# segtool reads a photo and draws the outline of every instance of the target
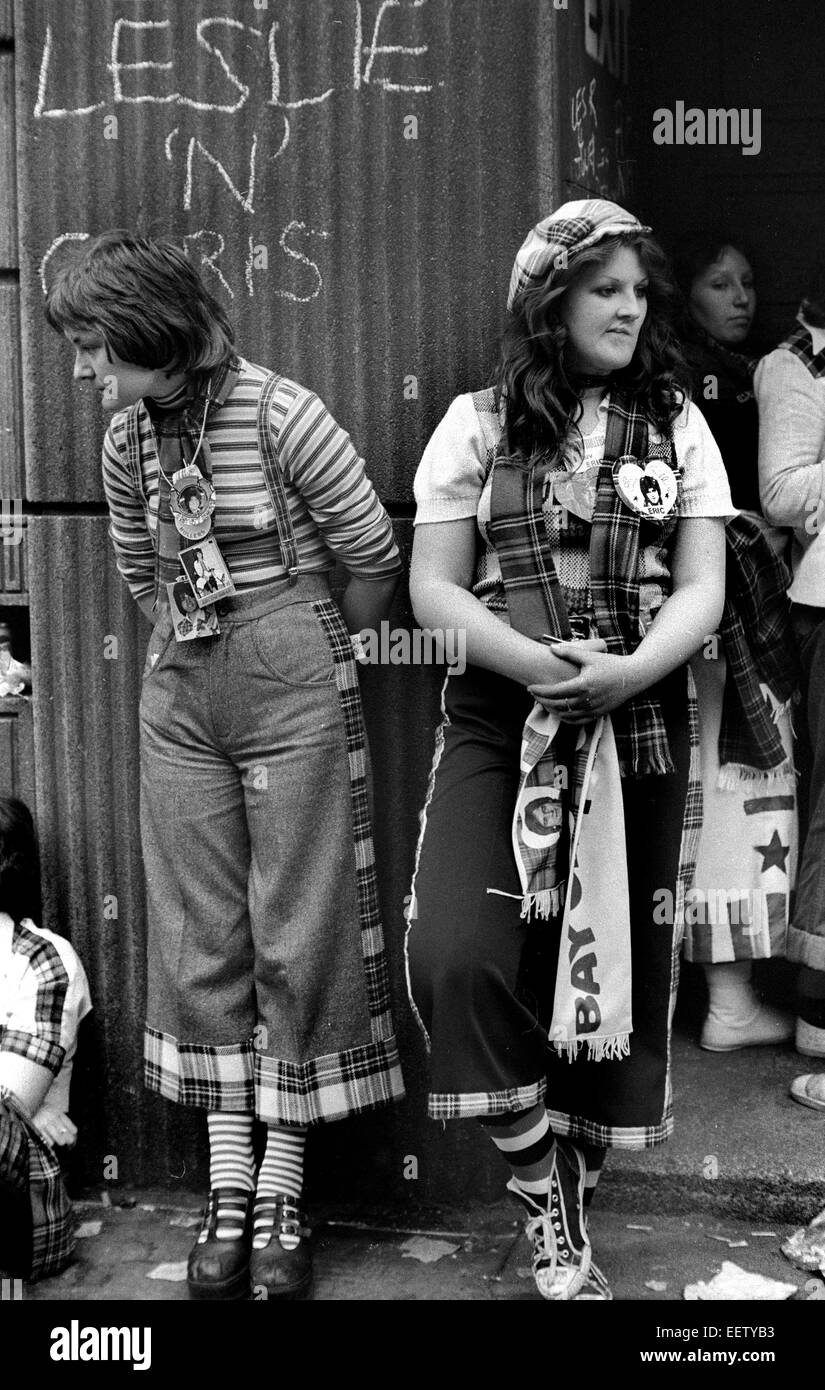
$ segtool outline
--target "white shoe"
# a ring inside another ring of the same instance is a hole
[[[543,1298],[553,1301],[570,1301],[585,1290],[591,1270],[591,1249],[584,1216],[583,1203],[586,1169],[583,1154],[570,1143],[563,1148],[556,1140],[546,1194],[525,1193],[514,1177],[506,1186],[524,1204],[529,1216],[524,1230],[533,1243],[532,1269],[537,1287]],[[598,1277],[606,1285],[603,1276]]]
[[[825,1058],[825,1028],[818,1028],[798,1018],[796,1022],[796,1034],[795,1043],[797,1052],[802,1055],[821,1058]]]
[[[763,1003],[746,1023],[730,1023],[722,1020],[709,1011],[700,1036],[700,1045],[703,1049],[718,1052],[727,1052],[746,1047],[762,1045],[777,1045],[790,1040],[794,1035],[794,1018],[790,1015]]]

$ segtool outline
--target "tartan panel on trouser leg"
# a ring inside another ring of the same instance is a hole
[[[177,1103],[201,1107],[211,1111],[222,1110],[250,1113],[254,1111],[254,1043],[252,1039],[242,1045],[221,1047],[203,1044],[181,1044],[174,1038],[147,1025],[144,1030],[144,1077],[148,1088]]]
[[[373,1040],[379,1041],[393,1036],[393,1026],[390,1011],[390,989],[385,957],[367,788],[367,748],[357,671],[350,638],[337,607],[332,601],[318,601],[313,607],[325,630],[335,662],[335,677],[344,719],[352,795],[352,817],[363,954]]]

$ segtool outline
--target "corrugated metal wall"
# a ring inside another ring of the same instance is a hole
[[[96,1006],[79,1067],[76,1108],[83,1132],[80,1173],[99,1182],[116,1158],[121,1181],[204,1181],[204,1147],[199,1120],[143,1093],[139,1066],[144,922],[137,824],[136,703],[146,629],[113,571],[99,481],[100,423],[93,403],[72,387],[69,352],[42,320],[42,287],[73,238],[122,224],[183,238],[234,317],[245,355],[284,369],[317,390],[358,442],[409,554],[412,475],[424,441],[454,394],[484,382],[491,368],[513,255],[528,226],[558,200],[601,188],[617,193],[622,148],[611,125],[595,182],[582,160],[576,91],[585,83],[591,124],[614,110],[617,79],[585,47],[585,9],[528,0],[281,0],[277,5],[233,4],[222,17],[204,0],[134,0],[126,7],[108,0],[17,0],[15,19],[25,464],[29,523],[37,801],[43,843],[48,921],[71,935],[88,965]],[[424,1119],[424,1053],[403,998],[402,919],[437,714],[440,674],[392,666],[363,676],[376,775],[378,864],[410,1098],[403,1108],[319,1133],[311,1161],[328,1197],[354,1191],[380,1201],[492,1191],[494,1165],[473,1126],[452,1126],[446,1135]],[[418,1159],[418,1184],[403,1178],[409,1156]],[[7,445],[4,479],[14,478],[16,452]],[[412,622],[403,595],[392,621]],[[10,72],[12,53],[0,51],[0,72]]]

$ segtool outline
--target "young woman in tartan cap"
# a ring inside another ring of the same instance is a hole
[[[418,506],[411,581],[414,610],[422,626],[465,629],[469,665],[463,676],[449,675],[419,844],[408,930],[409,991],[431,1051],[431,1117],[479,1119],[512,1169],[509,1187],[526,1208],[536,1283],[546,1299],[609,1298],[607,1282],[592,1262],[585,1215],[607,1147],[654,1146],[671,1133],[670,1037],[684,909],[701,810],[695,728],[686,663],[720,621],[724,587],[724,519],[734,512],[720,455],[699,410],[686,402],[686,374],[668,322],[671,287],[663,255],[645,227],[614,203],[590,200],[565,205],[531,231],[518,254],[508,295],[509,321],[493,389],[457,397],[428,444],[414,484]],[[530,807],[555,798],[563,814],[538,820]]]
[[[103,477],[118,568],[145,615],[153,621],[141,692],[141,828],[148,906],[148,997],[144,1055],[146,1084],[169,1099],[207,1111],[211,1188],[206,1214],[188,1265],[189,1291],[195,1298],[243,1298],[251,1286],[272,1298],[298,1296],[309,1284],[312,1266],[300,1202],[306,1128],[383,1106],[404,1095],[389,1002],[368,803],[368,759],[351,633],[377,626],[389,606],[401,565],[391,526],[350,440],[311,391],[238,357],[225,313],[174,243],[110,231],[91,241],[50,287],[46,315],[75,349],[75,378],[95,388],[112,415],[103,447]],[[337,558],[350,575],[340,608],[330,599],[329,576]],[[188,582],[204,622],[185,621],[175,597]],[[266,1125],[266,1148],[257,1172],[253,1148],[254,1119]],[[202,582],[219,571],[221,585]]]
[[[20,800],[0,796],[0,1272],[33,1281],[60,1272],[70,1260],[75,1244],[71,1208],[62,1177],[60,1155],[74,1146],[78,1131],[68,1114],[70,1087],[79,1024],[92,1008],[85,971],[70,941],[40,926],[41,892],[38,848],[31,813]]]

